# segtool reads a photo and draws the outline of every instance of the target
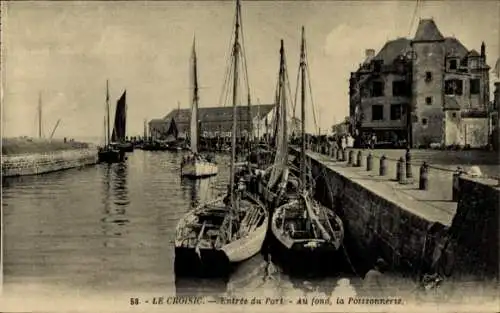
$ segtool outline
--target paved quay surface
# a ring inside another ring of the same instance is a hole
[[[436,170],[430,169],[428,175],[429,186],[428,190],[418,190],[418,181],[419,165],[412,165],[413,175],[413,179],[406,184],[399,184],[396,180],[396,162],[388,158],[387,163],[386,176],[379,176],[379,160],[374,157],[373,168],[369,173],[366,169],[366,152],[363,156],[363,167],[354,167],[347,164],[347,162],[336,161],[331,157],[314,152],[308,151],[309,156],[319,161],[331,169],[352,180],[371,191],[403,207],[414,214],[432,222],[438,222],[449,227],[456,212],[457,202],[452,201],[452,172]]]

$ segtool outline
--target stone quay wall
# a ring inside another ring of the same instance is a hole
[[[344,221],[346,234],[355,250],[359,251],[369,264],[381,256],[393,267],[415,276],[436,272],[446,276],[464,277],[472,275],[477,278],[494,277],[498,280],[499,248],[499,190],[497,181],[476,179],[462,175],[457,177],[458,183],[458,200],[453,200],[453,183],[452,173],[429,175],[429,190],[418,190],[419,171],[415,169],[413,184],[401,185],[394,179],[396,165],[389,163],[386,178],[378,176],[379,164],[374,161],[372,174],[368,174],[366,169],[332,159],[332,157],[310,151],[308,155],[316,188],[316,197],[322,204],[335,210]],[[291,149],[291,155],[297,155],[299,150]],[[363,165],[366,167],[366,153]]]
[[[83,166],[96,164],[98,161],[98,150],[94,147],[89,148],[67,150],[63,150],[41,153],[30,153],[14,155],[2,155],[1,161],[2,169],[2,176],[5,177],[33,175],[80,167]]]

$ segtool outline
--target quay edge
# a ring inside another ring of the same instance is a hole
[[[500,189],[497,184],[476,178],[462,176],[458,178],[459,197],[457,201],[441,198],[432,189],[447,188],[452,189],[451,176],[449,186],[438,186],[439,182],[434,182],[434,187],[425,191],[418,190],[418,177],[415,185],[402,186],[388,177],[377,177],[379,166],[374,166],[372,173],[367,173],[366,168],[353,167],[327,156],[308,151],[308,158],[311,163],[317,191],[315,197],[326,206],[332,208],[338,208],[337,213],[343,218],[346,233],[356,254],[373,264],[372,258],[383,257],[392,267],[417,278],[427,273],[436,272],[455,281],[463,279],[482,281],[499,281],[499,213]],[[298,150],[291,148],[291,155],[298,155]]]
[[[1,159],[2,173],[2,177],[9,177],[34,175],[98,164],[98,147],[94,145],[86,143],[68,142],[43,140],[17,139],[8,139],[6,138],[2,140],[2,155]]]

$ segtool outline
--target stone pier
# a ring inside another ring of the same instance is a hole
[[[419,166],[411,166],[413,177],[400,181],[396,180],[396,160],[386,159],[386,176],[379,176],[379,159],[374,156],[372,169],[368,171],[366,167],[366,158],[369,152],[365,149],[362,153],[363,161],[361,167],[354,166],[346,161],[338,161],[329,155],[308,151],[308,154],[316,184],[316,198],[328,207],[334,208],[344,220],[346,232],[353,241],[353,245],[371,261],[378,257],[383,257],[395,268],[417,275],[434,272],[447,276],[473,276],[480,279],[493,277],[498,279],[499,267],[499,209],[500,191],[497,180],[473,178],[462,175],[455,181],[455,186],[460,190],[457,201],[453,201],[453,172],[429,169],[427,190],[419,190]],[[297,156],[298,150],[292,149],[291,153]]]

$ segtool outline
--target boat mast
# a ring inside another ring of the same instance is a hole
[[[301,157],[300,168],[302,188],[305,190],[306,186],[306,164],[305,160],[306,154],[306,147],[305,124],[305,65],[306,67],[305,58],[305,35],[304,26],[302,26],[302,38],[301,43],[300,62],[301,84],[301,137],[302,135],[301,144]]]
[[[107,120],[106,137],[106,141],[108,145],[110,142],[110,117],[109,98],[109,84],[107,79],[106,81],[106,116]]]
[[[198,87],[197,66],[197,62],[195,46],[195,36],[193,42],[193,52],[192,50],[193,58],[193,80],[194,86],[192,103],[191,122],[191,149],[192,153],[198,153],[198,99],[199,101],[198,92]]]
[[[230,178],[230,185],[231,191],[230,193],[231,207],[235,209],[235,196],[233,190],[235,182],[235,176],[234,178],[235,169],[236,145],[237,118],[237,110],[238,88],[238,65],[239,43],[239,29],[240,1],[238,0],[236,2],[236,10],[235,33],[235,39],[233,47],[233,56],[234,60],[233,64],[234,66],[233,71],[233,117],[232,134],[231,155]]]
[[[41,140],[42,136],[42,105],[41,92],[39,92],[38,107],[38,136]]]

